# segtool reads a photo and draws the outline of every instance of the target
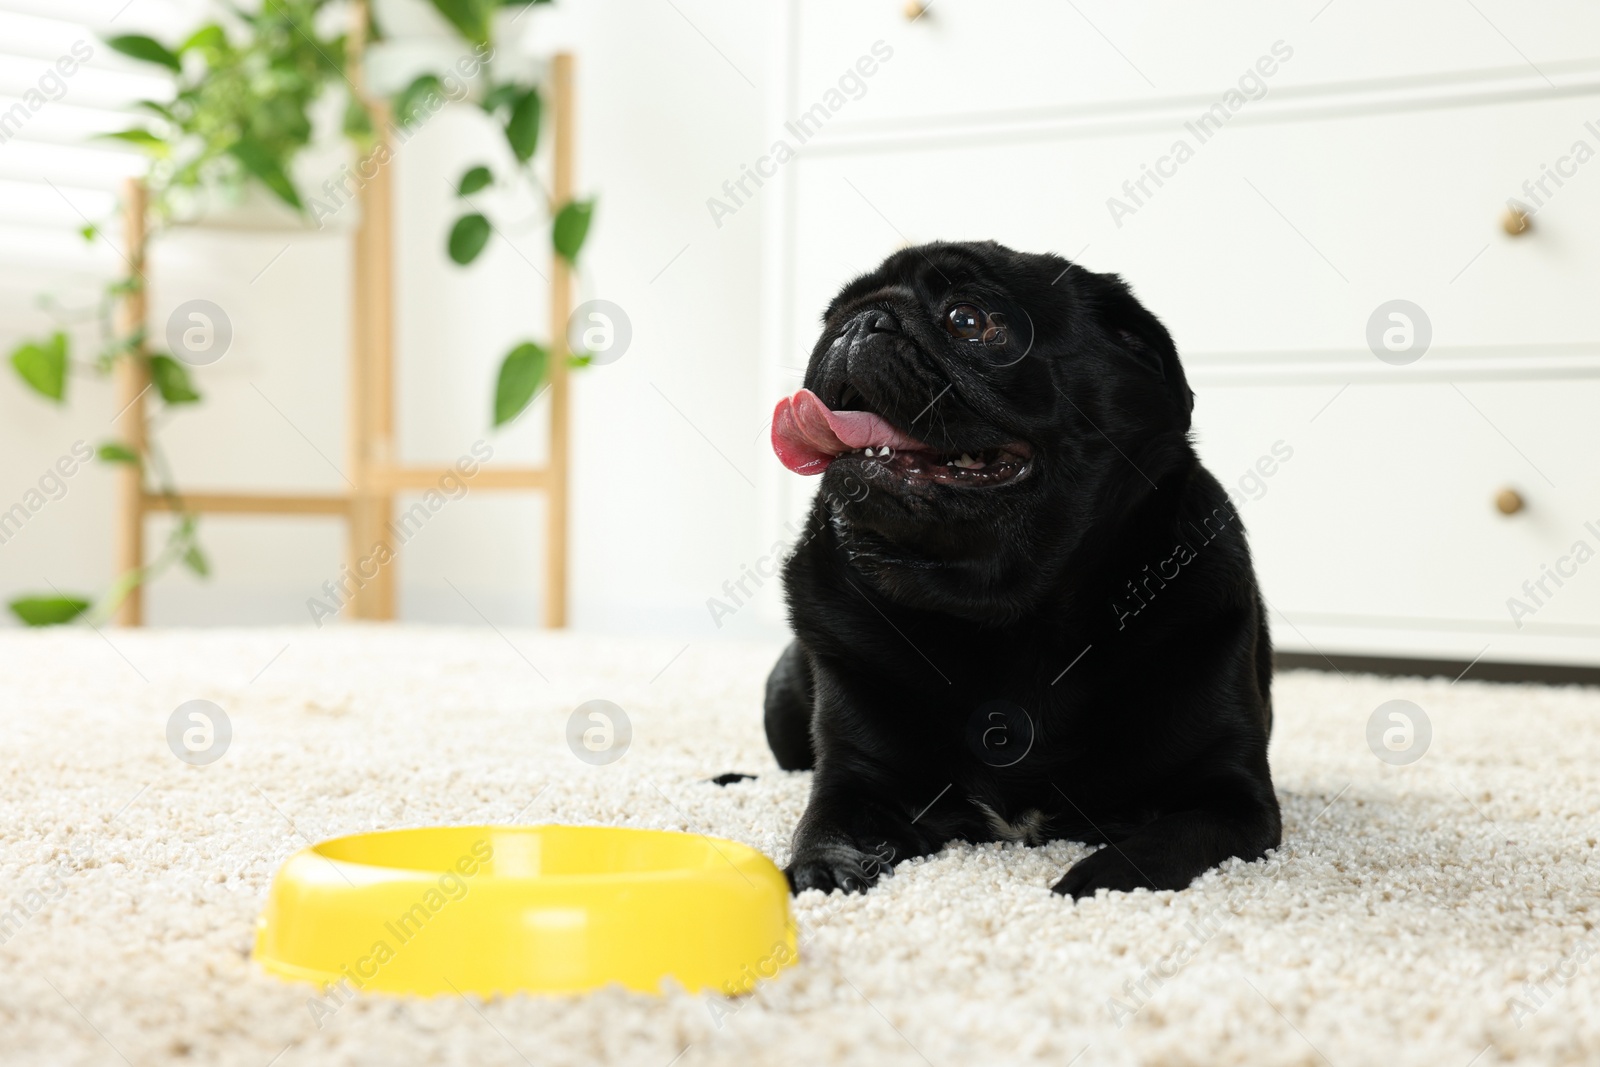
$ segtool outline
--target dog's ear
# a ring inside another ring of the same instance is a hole
[[[1194,395],[1188,384],[1172,338],[1161,322],[1135,298],[1129,287],[1116,275],[1092,274],[1094,311],[1110,338],[1126,355],[1162,380],[1178,412],[1182,414],[1186,427],[1193,409]]]

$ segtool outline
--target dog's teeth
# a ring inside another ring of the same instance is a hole
[[[863,452],[864,456],[868,457],[872,457],[874,455],[872,447],[864,447]]]
[[[976,469],[981,468],[985,465],[981,459],[975,459],[965,452],[959,458],[953,461],[953,465],[966,469]]]
[[[878,454],[881,457],[885,457],[891,455],[891,450],[890,446],[883,446]]]

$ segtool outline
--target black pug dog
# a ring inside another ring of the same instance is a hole
[[[800,392],[778,403],[771,436],[789,469],[824,477],[804,540],[785,565],[784,580],[794,638],[767,681],[764,726],[783,769],[816,769],[807,808],[797,828],[787,874],[792,890],[863,891],[897,861],[937,852],[946,842],[1073,840],[1106,845],[1069,869],[1053,890],[1077,899],[1100,890],[1179,889],[1230,856],[1254,860],[1279,843],[1282,823],[1269,769],[1271,655],[1268,628],[1243,529],[1224,489],[1200,463],[1188,437],[1193,398],[1169,333],[1116,276],[1092,273],[1053,255],[1020,253],[994,243],[938,243],[901,250],[842,289],[829,307]]]

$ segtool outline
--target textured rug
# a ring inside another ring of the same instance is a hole
[[[329,1015],[311,1011],[314,989],[269,978],[249,959],[252,927],[277,864],[308,841],[349,832],[447,822],[558,821],[690,830],[748,842],[783,862],[809,776],[777,772],[764,747],[758,701],[775,647],[628,641],[520,632],[343,627],[324,631],[6,632],[0,648],[0,1061],[35,1064],[631,1064],[655,1067],[761,1063],[986,1064],[1468,1064],[1600,1062],[1599,1012],[1600,691],[1296,673],[1279,677],[1273,765],[1285,816],[1285,844],[1269,861],[1214,870],[1189,890],[1067,902],[1047,890],[1084,847],[959,846],[904,866],[867,896],[798,898],[803,960],[745,999],[608,992],[575,998],[419,999],[362,994]],[[578,760],[565,739],[569,714],[591,698],[616,702],[633,724],[629,751],[608,766]],[[232,736],[200,740],[226,750],[206,766],[181,762],[167,740],[173,710],[199,698],[225,709]],[[760,776],[722,788],[705,779],[735,769]]]

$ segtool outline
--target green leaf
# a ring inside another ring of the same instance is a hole
[[[210,566],[206,557],[197,544],[191,543],[186,549],[181,558],[185,566],[198,576],[203,578],[210,577]]]
[[[403,126],[409,126],[432,114],[437,108],[429,104],[428,99],[431,95],[441,101],[445,99],[443,84],[435,74],[425,74],[419,76],[396,95],[393,102],[395,119]]]
[[[172,405],[197,402],[201,399],[200,394],[194,390],[185,366],[168,355],[153,355],[148,358],[152,381],[165,403]]]
[[[347,95],[342,125],[342,134],[365,147],[369,147],[373,140],[374,128],[370,114],[364,104],[353,92]]]
[[[98,447],[97,454],[101,461],[109,463],[117,463],[136,464],[140,463],[140,457],[137,452],[122,443],[112,441],[103,443]]]
[[[448,241],[448,253],[451,259],[458,264],[465,265],[476,259],[486,245],[491,232],[489,221],[483,214],[473,213],[460,217],[452,228]]]
[[[181,55],[195,49],[204,49],[210,51],[221,51],[226,49],[228,44],[225,32],[220,25],[213,23],[203,26],[178,46],[178,54]]]
[[[141,35],[124,35],[107,39],[106,43],[115,51],[135,59],[164,66],[175,73],[181,73],[181,62],[179,57],[153,38]]]
[[[314,60],[319,70],[327,74],[343,78],[348,64],[346,35],[323,38],[314,51]]]
[[[457,192],[461,197],[469,196],[492,184],[493,178],[491,171],[485,166],[479,165],[471,168],[463,174],[458,184]]]
[[[548,355],[545,349],[533,342],[525,342],[515,347],[505,356],[499,371],[494,401],[494,425],[498,427],[517,417],[533,399],[546,374]]]
[[[26,342],[15,349],[11,355],[12,365],[24,382],[45,398],[60,402],[64,399],[68,358],[66,334],[57,331],[49,340],[42,343]]]
[[[175,113],[170,107],[160,102],[152,100],[141,100],[136,102],[134,106],[151,112],[171,122],[177,123],[179,121]]]
[[[241,139],[227,150],[250,174],[258,179],[287,204],[297,210],[302,210],[302,201],[287,173],[279,156],[262,144],[251,139]]]
[[[508,142],[519,161],[526,162],[534,155],[538,140],[542,108],[541,99],[536,89],[529,89],[516,100],[505,129]]]
[[[166,156],[169,152],[169,147],[166,142],[149,131],[141,128],[133,128],[127,130],[105,133],[97,136],[106,139],[113,139],[126,142],[157,156]]]
[[[27,626],[38,627],[65,624],[75,619],[90,607],[90,601],[81,597],[57,596],[18,597],[7,605],[14,615]]]
[[[574,266],[587,237],[594,210],[594,200],[585,201],[570,201],[559,210],[552,227],[552,242],[556,252]]]
[[[492,114],[502,108],[513,104],[525,91],[522,87],[514,83],[505,83],[490,90],[484,97],[480,106],[486,112]]]
[[[498,0],[431,0],[432,4],[455,28],[468,41],[475,44],[486,44],[490,36],[491,20],[495,8],[499,5]]]
[[[98,237],[99,229],[95,224],[91,223],[80,228],[79,232],[85,241],[91,243]]]

